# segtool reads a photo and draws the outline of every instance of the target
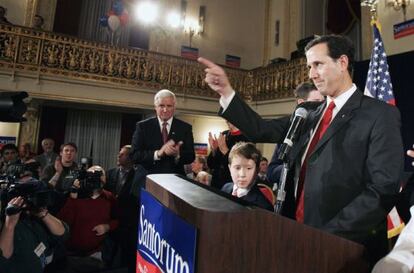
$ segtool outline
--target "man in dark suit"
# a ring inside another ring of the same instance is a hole
[[[399,188],[403,165],[403,149],[400,131],[400,116],[397,108],[363,95],[352,82],[351,74],[354,57],[354,48],[351,41],[341,36],[330,35],[316,38],[307,45],[306,54],[309,76],[323,96],[327,96],[327,100],[315,110],[310,110],[298,138],[289,155],[291,167],[291,183],[295,182],[294,193],[288,193],[295,197],[296,205],[295,216],[297,221],[351,240],[364,244],[367,248],[368,258],[372,264],[387,252],[386,216],[394,204]],[[278,143],[282,142],[290,123],[286,119],[265,121],[235,94],[223,69],[207,60],[200,57],[199,61],[207,66],[205,79],[211,88],[220,94],[222,107],[220,114],[241,129],[245,135],[253,141],[260,142],[272,141]]]
[[[142,166],[138,165],[134,167],[129,156],[131,149],[131,145],[126,145],[121,148],[118,155],[117,162],[118,167],[110,169],[107,173],[107,180],[104,186],[105,189],[113,193],[116,198],[117,198],[119,210],[119,227],[115,234],[111,234],[120,247],[120,265],[128,267],[129,272],[135,272],[136,256],[136,246],[138,230],[139,208],[139,200],[141,188],[145,186],[146,171]],[[117,253],[110,253],[114,257]],[[112,266],[116,266],[116,260]]]
[[[176,98],[173,92],[164,89],[157,92],[154,98],[155,109],[157,116],[138,122],[132,140],[132,149],[130,157],[135,164],[141,164],[150,174],[155,173],[172,173],[185,174],[184,169],[184,164],[189,164],[193,162],[195,157],[193,136],[192,131],[192,125],[173,117],[176,106]]]

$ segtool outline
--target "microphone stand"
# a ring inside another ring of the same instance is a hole
[[[276,200],[276,202],[274,208],[274,212],[278,214],[281,214],[282,209],[286,194],[285,188],[287,175],[289,170],[289,164],[288,160],[284,160],[283,163],[283,167],[280,178],[279,183],[279,187],[277,188],[277,183],[275,183],[273,188],[274,192],[277,189]]]

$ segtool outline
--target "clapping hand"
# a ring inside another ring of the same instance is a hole
[[[208,135],[208,140],[210,147],[212,151],[216,151],[218,147],[218,142],[216,137],[217,136],[213,135],[210,131]]]
[[[218,145],[218,147],[220,151],[223,155],[226,155],[228,153],[229,149],[226,142],[226,135],[224,134],[220,134],[219,138],[217,139]]]
[[[175,157],[179,156],[180,148],[183,144],[182,140],[176,143],[174,140],[171,139],[165,143],[161,148],[159,151],[159,157],[161,157],[165,155],[169,156],[173,156]]]

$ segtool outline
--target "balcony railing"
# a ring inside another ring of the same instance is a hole
[[[177,93],[205,97],[216,97],[215,92],[211,91],[204,81],[204,68],[195,61],[189,60],[184,58],[156,53],[144,50],[127,48],[118,48],[105,44],[88,41],[69,36],[22,27],[5,25],[0,25],[0,69],[7,70],[13,77],[16,72],[34,73],[37,77],[46,76],[59,76],[79,80],[113,84],[137,89],[158,90],[164,88],[172,89]],[[297,84],[307,79],[307,70],[304,58],[250,70],[225,68],[234,89],[239,91],[246,99],[257,101],[286,98],[292,96],[292,91]]]

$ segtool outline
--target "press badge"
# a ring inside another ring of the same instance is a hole
[[[41,257],[45,250],[46,250],[46,246],[42,243],[44,242],[40,242],[38,246],[35,248],[34,253],[39,257]]]

